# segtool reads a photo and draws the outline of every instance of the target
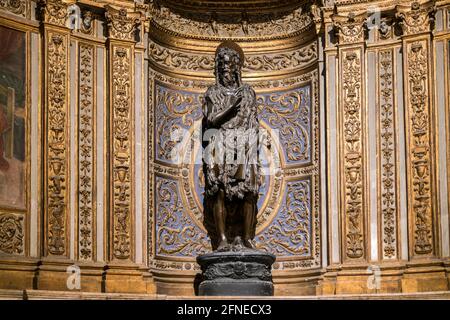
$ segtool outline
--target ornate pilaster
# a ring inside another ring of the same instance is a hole
[[[398,196],[397,183],[398,173],[396,151],[397,147],[396,134],[396,118],[397,114],[394,92],[394,52],[392,48],[389,48],[378,51],[378,89],[379,103],[377,119],[379,130],[377,142],[379,153],[378,165],[379,167],[378,182],[380,190],[379,205],[379,218],[381,238],[380,246],[381,256],[382,259],[394,259],[399,257],[398,248]]]
[[[44,256],[62,256],[69,257],[69,169],[69,133],[68,129],[69,117],[68,85],[69,69],[69,30],[65,28],[68,3],[55,0],[39,1],[39,5],[43,26],[44,40],[43,40],[45,56],[44,83],[45,92],[44,97],[44,155],[44,219]]]
[[[348,16],[332,15],[334,25],[338,32],[339,86],[339,126],[341,130],[339,134],[340,154],[341,152],[340,163],[341,202],[342,246],[342,262],[364,262],[367,258],[367,203],[365,173],[366,164],[365,147],[365,110],[364,106],[365,92],[364,74],[365,66],[364,48],[365,32],[365,15],[361,14],[356,16],[352,12]]]
[[[124,9],[118,10],[110,6],[106,6],[106,18],[108,23],[110,102],[110,180],[110,220],[110,249],[110,260],[133,261],[134,256],[133,219],[133,185],[132,181],[133,175],[133,120],[134,84],[133,77],[135,34],[140,14],[128,12]]]
[[[95,172],[94,167],[95,163],[94,159],[95,143],[94,139],[95,135],[95,109],[94,86],[95,46],[88,43],[79,43],[79,80],[78,133],[78,220],[78,237],[79,241],[78,246],[78,256],[80,260],[88,261],[94,259],[96,239],[94,237],[95,218],[96,216],[94,192],[95,179],[94,176]]]
[[[417,2],[413,2],[410,6],[397,6],[397,13],[403,32],[402,44],[403,48],[403,61],[405,73],[405,94],[407,135],[406,139],[407,149],[407,177],[409,228],[409,252],[411,258],[416,258],[437,255],[436,249],[437,233],[435,222],[436,216],[435,191],[435,167],[432,122],[433,115],[430,85],[431,75],[430,48],[431,42],[430,24],[432,20],[433,6],[429,4],[421,5]]]

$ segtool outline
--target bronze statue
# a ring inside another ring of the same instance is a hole
[[[254,90],[247,84],[242,83],[241,76],[241,70],[244,60],[243,50],[235,42],[225,41],[216,49],[215,66],[216,83],[208,88],[203,107],[203,120],[202,124],[204,155],[203,160],[203,170],[205,178],[204,217],[204,224],[211,239],[213,250],[224,251],[248,248],[254,248],[252,241],[255,235],[258,196],[260,183],[258,143],[259,125],[257,114],[256,96]]]

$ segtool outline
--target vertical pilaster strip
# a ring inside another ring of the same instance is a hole
[[[396,97],[395,101],[397,114],[396,120],[398,124],[396,138],[398,142],[397,148],[398,172],[406,172],[406,155],[405,112],[403,83],[404,83],[401,48],[397,47],[395,50],[395,65],[396,69],[395,78],[395,84]],[[405,177],[399,178],[399,189],[398,187],[399,201],[398,206],[400,223],[399,224],[399,237],[398,239],[400,252],[399,257],[403,260],[408,260],[409,255],[408,252],[408,223],[407,200],[407,185]]]
[[[69,209],[69,162],[70,156],[68,148],[69,140],[68,130],[69,120],[68,80],[69,74],[69,32],[65,27],[67,12],[67,4],[56,0],[40,1],[41,14],[44,27],[44,39],[43,43],[45,55],[44,85],[45,89],[44,100],[44,187],[44,256],[69,256],[69,221],[68,217]]]
[[[91,44],[79,42],[79,76],[78,123],[78,226],[78,254],[79,260],[88,261],[93,260],[95,256],[96,241],[93,236],[95,227],[96,215],[94,195],[95,175],[94,165],[95,161],[95,114],[94,99],[95,75],[94,71],[95,59],[95,47]]]
[[[128,12],[124,9],[118,10],[110,6],[106,6],[106,17],[108,24],[109,71],[110,93],[109,105],[110,115],[110,174],[111,178],[110,187],[110,232],[111,236],[110,243],[111,250],[110,255],[111,260],[133,261],[135,253],[134,245],[133,188],[133,147],[134,81],[133,77],[134,61],[135,29],[141,14]]]
[[[395,150],[396,150],[396,110],[394,102],[394,66],[393,61],[394,57],[393,48],[378,50],[378,89],[379,105],[377,117],[379,131],[378,148],[379,152],[378,167],[378,184],[380,187],[380,194],[378,202],[379,209],[379,221],[380,225],[381,241],[380,247],[381,251],[380,259],[394,259],[398,257],[397,225],[398,223],[397,162]]]
[[[134,175],[135,183],[135,213],[136,217],[135,221],[136,263],[142,263],[142,245],[143,241],[142,234],[142,226],[143,218],[142,203],[143,201],[142,196],[144,177],[142,153],[143,153],[142,146],[143,115],[142,112],[142,90],[143,78],[142,74],[143,60],[143,53],[140,52],[135,54],[135,121],[135,141],[134,145],[136,146],[135,153],[135,177]]]
[[[68,135],[70,155],[69,160],[69,188],[70,192],[69,201],[69,215],[68,219],[70,228],[68,233],[70,237],[69,246],[69,258],[74,261],[77,257],[78,245],[77,229],[78,231],[78,213],[77,197],[78,156],[78,137],[77,139],[78,134],[77,130],[78,126],[78,114],[77,105],[79,88],[78,87],[78,76],[77,72],[78,56],[78,41],[77,41],[71,37],[69,40],[69,80],[68,84],[69,94],[69,126]]]
[[[42,141],[40,137],[40,116],[41,105],[39,101],[39,77],[40,73],[39,66],[40,66],[39,59],[40,50],[39,49],[39,33],[31,33],[31,61],[30,65],[31,69],[30,89],[31,95],[31,142],[30,146],[31,168],[30,176],[31,194],[30,221],[30,256],[35,257],[39,257],[40,242],[39,237],[40,208],[41,200],[40,193],[41,177],[40,162],[41,156],[40,149]]]
[[[365,174],[366,163],[365,148],[365,125],[364,91],[365,87],[363,73],[365,69],[364,43],[365,31],[365,16],[351,14],[347,16],[333,15],[333,21],[339,32],[339,46],[338,50],[339,62],[339,97],[339,107],[340,121],[339,125],[342,129],[339,143],[341,150],[340,164],[342,197],[343,201],[341,209],[342,219],[342,242],[343,262],[352,262],[365,261],[367,257],[367,200]]]
[[[148,228],[147,230],[148,244],[148,256],[149,266],[151,264],[155,250],[154,249],[154,234],[153,230],[154,226],[154,189],[155,181],[154,168],[153,163],[155,158],[154,135],[154,82],[155,84],[154,75],[149,68],[148,93],[148,120],[147,131],[148,161],[148,182],[147,184],[148,188],[147,192],[148,194],[148,220],[147,224]]]
[[[447,258],[450,254],[449,238],[448,201],[448,193],[447,176],[448,178],[447,161],[446,159],[448,150],[447,149],[448,133],[446,129],[446,99],[448,99],[445,86],[446,84],[445,55],[445,41],[435,41],[436,70],[435,74],[436,94],[437,128],[438,137],[439,175],[440,194],[439,201],[441,217],[441,226],[442,242],[441,246],[442,250],[442,256]]]
[[[96,261],[105,261],[106,257],[105,256],[105,218],[106,184],[107,178],[105,173],[106,171],[106,161],[107,157],[106,153],[107,145],[105,142],[106,136],[106,130],[99,130],[96,131],[96,213],[96,239],[97,245],[96,250],[97,254]],[[101,47],[96,47],[96,54],[96,128],[107,128],[106,123],[106,102],[105,95],[106,87],[105,74],[106,66],[105,49]]]
[[[431,70],[430,61],[430,14],[433,10],[432,4],[422,5],[414,1],[410,6],[397,6],[397,15],[401,20],[401,24],[403,31],[403,60],[405,75],[406,118],[407,136],[406,140],[407,148],[407,177],[409,229],[410,246],[409,251],[411,258],[423,257],[436,255],[437,230],[435,225],[436,213],[436,196],[434,154],[432,123],[432,109],[430,89]]]
[[[323,11],[323,17],[324,21],[328,21],[323,25],[324,33],[323,41],[325,48],[324,52],[325,68],[325,86],[324,90],[326,102],[325,112],[326,124],[326,150],[326,156],[321,161],[326,162],[327,171],[326,178],[327,186],[326,190],[328,191],[324,197],[327,201],[328,213],[328,218],[322,221],[328,221],[327,226],[328,235],[323,240],[327,239],[328,245],[328,249],[329,265],[337,265],[341,262],[340,237],[341,234],[339,222],[339,202],[338,161],[339,157],[338,136],[338,114],[337,91],[338,84],[336,79],[338,70],[337,57],[337,50],[335,46],[333,27],[330,17],[331,12]]]
[[[378,230],[378,207],[377,166],[377,121],[367,121],[367,147],[368,151],[367,164],[367,177],[369,189],[368,190],[368,216],[370,235],[367,239],[370,241],[370,259],[376,262],[379,258],[378,245],[379,247]],[[378,61],[376,51],[371,50],[367,52],[367,78],[366,82],[367,86],[367,119],[376,119],[377,115],[377,96],[376,91],[378,74],[376,66]],[[372,34],[372,42],[374,37],[374,29],[370,29],[369,35]]]

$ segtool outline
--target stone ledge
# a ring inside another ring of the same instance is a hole
[[[219,296],[211,297],[189,296],[172,296],[153,294],[132,294],[110,293],[65,292],[59,291],[33,290],[12,290],[0,289],[0,300],[15,300],[19,299],[36,300],[450,300],[450,291],[431,292],[419,293],[403,293],[381,294],[365,294],[357,295],[353,294],[343,295],[296,296],[276,296],[272,297],[250,296],[245,297],[237,296]]]

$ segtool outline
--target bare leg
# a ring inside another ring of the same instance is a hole
[[[248,247],[249,248],[254,249],[254,246],[251,241],[252,239],[252,229],[254,225],[254,218],[255,220],[254,211],[254,204],[253,199],[249,199],[244,202],[244,208],[243,206],[244,214],[244,246]]]
[[[217,249],[218,250],[225,249],[228,245],[227,239],[225,233],[226,210],[224,205],[225,197],[223,190],[219,190],[217,194],[216,201],[214,204],[214,216],[216,227],[218,233],[219,239],[219,245]]]

